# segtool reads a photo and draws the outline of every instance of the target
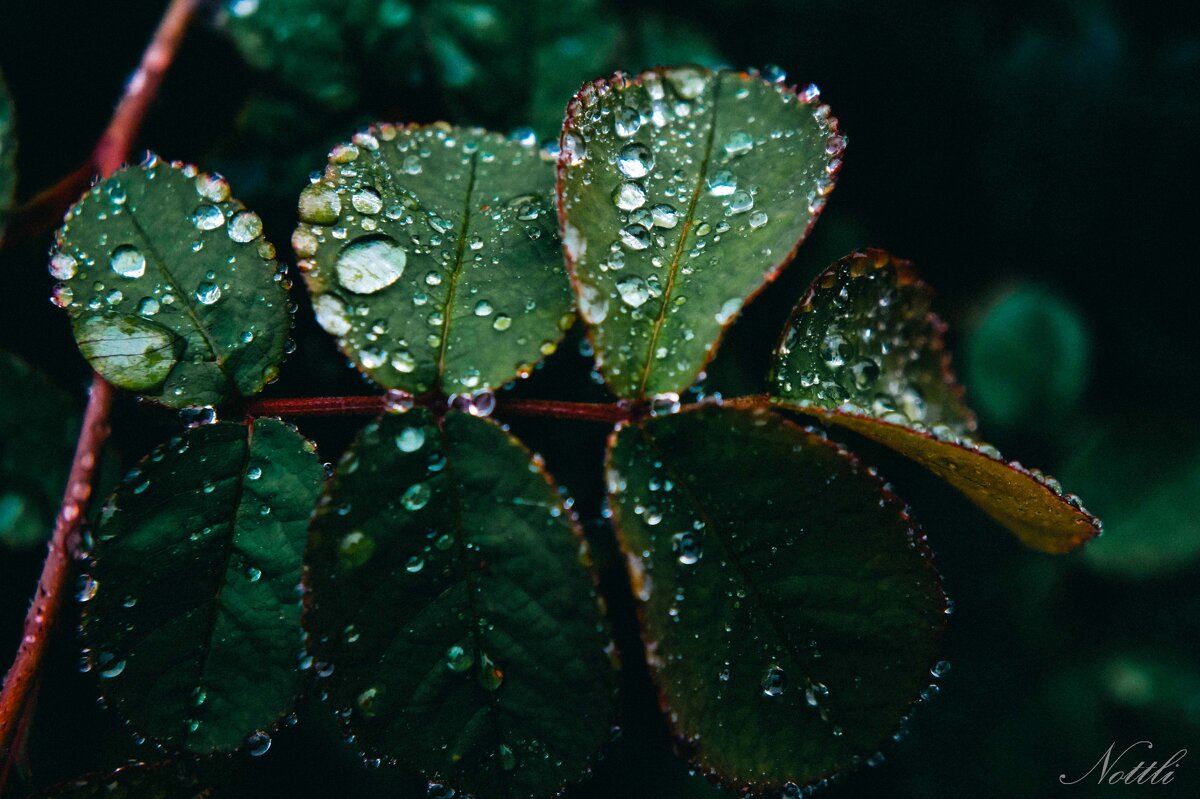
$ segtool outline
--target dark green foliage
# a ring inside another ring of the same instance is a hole
[[[308,520],[324,475],[311,443],[278,420],[259,419],[249,426],[224,422],[192,429],[158,449],[127,477],[104,511],[96,537],[89,574],[79,592],[85,603],[82,631],[88,669],[98,675],[104,697],[137,732],[167,748],[205,753],[239,748],[248,737],[272,727],[289,711],[302,686],[297,665],[301,566]]]
[[[70,313],[78,346],[93,368],[118,387],[136,391],[167,406],[212,405],[256,393],[277,377],[289,324],[286,295],[276,268],[274,247],[262,236],[262,220],[231,197],[225,180],[181,164],[168,164],[152,156],[145,164],[125,168],[95,186],[74,206],[59,234],[49,272],[61,282],[55,291],[54,301]]]
[[[731,787],[761,790],[814,782],[874,753],[896,731],[920,692],[929,685],[946,603],[923,536],[900,501],[838,447],[763,410],[748,412],[707,407],[625,427],[611,438],[607,480],[632,582],[642,601],[642,623],[652,669],[676,733],[699,766]]]
[[[14,121],[11,101],[1,71],[0,74],[0,242],[3,241],[5,224],[15,192],[16,178],[15,164],[16,158],[16,143],[14,129]]]
[[[835,120],[816,95],[773,84],[755,75],[680,66],[585,86],[567,109],[559,165],[559,201],[566,253],[583,318],[596,348],[597,363],[611,389],[621,397],[639,398],[683,391],[694,382],[715,351],[722,334],[748,300],[786,264],[823,207],[841,162],[843,143]]]
[[[610,732],[612,675],[605,634],[580,532],[550,482],[524,448],[495,423],[455,412],[439,420],[423,409],[369,423],[343,458],[315,517],[307,567],[308,598],[305,625],[318,672],[329,673],[322,686],[367,755],[398,761],[435,780],[482,797],[546,797],[581,777]]]
[[[0,545],[17,548],[31,547],[47,541],[62,493],[79,429],[78,410],[70,397],[22,360],[8,353],[0,352],[0,461]]]
[[[383,125],[357,135],[351,143],[334,148],[323,177],[303,189],[298,200],[300,224],[293,239],[318,321],[362,372],[381,386],[421,393],[435,389],[451,394],[494,389],[520,375],[527,376],[542,357],[551,353],[574,318],[552,207],[553,167],[530,141],[514,141],[480,130],[439,125],[409,128]]]

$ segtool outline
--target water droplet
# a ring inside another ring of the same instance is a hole
[[[649,288],[645,280],[638,276],[629,276],[617,283],[618,292],[623,302],[632,307],[637,308],[646,303],[650,296]]]
[[[313,301],[313,307],[317,322],[326,332],[336,336],[343,336],[351,330],[351,323],[344,304],[334,296],[329,294],[323,294],[316,297]]]
[[[363,187],[354,193],[351,198],[351,204],[357,212],[367,215],[373,215],[379,213],[383,205],[381,196],[372,188],[368,187]]]
[[[621,106],[616,111],[614,117],[614,126],[617,136],[621,138],[629,138],[635,135],[641,127],[643,121],[641,113],[635,108],[625,106]]]
[[[693,565],[699,561],[702,556],[702,547],[699,539],[692,531],[683,531],[675,534],[672,538],[672,548],[680,564],[687,565]]]
[[[266,754],[271,747],[272,741],[268,733],[261,731],[257,731],[249,736],[246,740],[246,746],[249,754],[253,757],[259,757]]]
[[[744,131],[734,131],[726,141],[724,148],[727,154],[731,156],[737,156],[742,155],[752,150],[754,143],[752,137]]]
[[[341,212],[341,201],[336,189],[323,182],[317,182],[305,187],[299,197],[298,214],[301,221],[316,225],[329,225],[337,221]]]
[[[776,665],[772,665],[767,670],[761,682],[761,687],[764,694],[769,697],[775,697],[780,695],[784,692],[786,685],[786,676],[782,668]]]
[[[344,248],[338,256],[335,267],[338,281],[346,289],[359,294],[373,294],[395,283],[403,274],[407,259],[406,251],[392,239],[385,237],[375,237],[356,240]]]
[[[473,311],[475,316],[480,317],[485,317],[489,316],[493,313],[494,309],[490,302],[486,300],[480,300],[475,304]]]
[[[202,304],[207,305],[211,305],[219,301],[222,295],[222,290],[217,284],[209,281],[205,281],[200,284],[195,293],[196,299]]]
[[[55,278],[59,280],[67,280],[74,277],[77,271],[77,260],[69,254],[58,252],[51,257],[49,264],[49,273]]]
[[[192,215],[191,220],[194,226],[201,230],[213,230],[225,224],[225,218],[223,213],[217,206],[210,204],[202,204],[196,208]]]
[[[263,233],[263,227],[261,219],[254,211],[243,210],[236,213],[228,222],[227,233],[230,239],[239,243],[249,243]]]
[[[678,224],[678,213],[675,208],[667,204],[660,204],[653,205],[650,210],[652,219],[654,226],[666,229],[672,229]]]
[[[940,660],[931,669],[931,674],[936,678],[942,678],[951,670],[951,664],[945,660]]]
[[[625,145],[620,151],[617,158],[617,165],[622,174],[631,178],[640,178],[645,176],[653,169],[655,161],[653,152],[643,144],[636,142]]]
[[[494,330],[502,332],[507,330],[511,327],[512,321],[511,317],[502,314],[497,316],[493,322],[492,326]]]
[[[643,250],[649,247],[651,240],[649,232],[643,226],[636,224],[631,224],[620,229],[619,233],[622,243],[634,250]]]
[[[447,661],[447,667],[452,671],[460,673],[469,669],[473,664],[474,660],[473,655],[461,646],[457,645],[453,645],[447,651],[446,657]]]
[[[710,194],[714,196],[727,196],[733,194],[737,186],[736,178],[730,170],[722,169],[715,172],[707,181]]]
[[[142,276],[145,272],[146,261],[142,253],[137,247],[126,244],[117,247],[110,253],[110,268],[118,275],[128,278],[137,278]]]
[[[766,225],[768,221],[768,215],[762,211],[755,211],[748,217],[748,222],[751,229],[757,229]]]
[[[632,181],[624,181],[617,186],[612,195],[614,204],[620,209],[629,211],[639,208],[645,204],[646,198],[645,188],[639,183]]]
[[[424,482],[418,482],[408,487],[402,495],[401,500],[404,507],[410,511],[416,511],[425,507],[431,498],[431,490],[428,484]]]
[[[419,427],[407,427],[395,437],[396,446],[402,451],[407,453],[411,453],[421,449],[425,442],[425,432],[423,428]]]
[[[580,283],[579,308],[580,313],[584,320],[591,324],[598,324],[604,321],[607,315],[609,305],[608,296],[602,290],[588,283]]]

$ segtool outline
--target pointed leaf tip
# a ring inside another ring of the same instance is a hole
[[[633,78],[623,74],[584,85],[568,107],[558,162],[558,206],[565,251],[581,313],[595,345],[597,362],[610,387],[621,397],[638,398],[686,390],[714,354],[725,329],[740,311],[789,260],[822,209],[839,170],[845,142],[827,105],[821,104],[815,90],[799,92],[748,73],[677,67],[649,70]]]
[[[951,484],[1030,547],[1055,554],[1070,551],[1101,532],[1100,521],[1086,511],[1077,497],[1064,493],[1055,479],[1002,458],[995,448],[972,438],[976,417],[964,403],[943,341],[945,326],[930,310],[931,292],[916,276],[911,264],[881,250],[865,250],[843,258],[817,277],[789,320],[775,354],[769,380],[774,401],[786,408],[809,413],[883,444],[920,463]]]

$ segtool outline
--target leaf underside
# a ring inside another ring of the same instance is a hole
[[[439,124],[425,127],[378,126],[358,135],[352,144],[334,148],[324,176],[304,189],[299,200],[300,225],[293,239],[318,320],[362,372],[383,387],[418,393],[439,389],[450,395],[494,389],[518,376],[528,376],[536,362],[552,352],[575,316],[552,211],[553,169],[534,146],[482,131]]]
[[[233,750],[256,731],[268,729],[290,710],[302,684],[298,667],[300,599],[298,589],[308,522],[325,475],[311,444],[277,419],[258,419],[250,427],[226,422],[192,429],[143,461],[111,499],[98,530],[89,581],[85,583],[82,633],[89,669],[99,675],[103,695],[135,731],[167,748],[202,753]]]
[[[451,412],[439,424],[428,411],[418,408],[401,415],[386,415],[367,426],[343,459],[314,520],[307,559],[305,629],[318,670],[332,672],[321,685],[368,756],[385,757],[421,771],[429,778],[481,798],[552,796],[567,783],[579,779],[609,732],[612,676],[604,631],[581,537],[552,485],[520,444],[493,422]]]
[[[3,242],[6,218],[14,196],[16,181],[15,162],[16,144],[12,104],[1,71],[0,73],[0,242]]]
[[[776,352],[770,378],[773,399],[786,408],[811,414],[885,445],[918,462],[951,484],[1029,547],[1056,554],[1072,550],[1099,532],[1100,524],[1073,495],[1064,495],[1056,480],[1003,459],[992,446],[971,439],[976,420],[961,400],[962,390],[955,382],[943,341],[945,326],[930,310],[931,292],[916,276],[911,264],[877,249],[849,254],[817,278],[792,314]]]
[[[844,142],[829,109],[810,93],[801,93],[745,73],[678,67],[586,84],[568,108],[558,165],[558,204],[566,254],[580,308],[596,349],[597,362],[609,386],[621,397],[642,397],[681,391],[691,385],[714,354],[723,332],[742,308],[786,264],[823,207],[840,165]]]
[[[153,157],[142,165],[126,167],[91,188],[74,206],[57,235],[57,246],[50,263],[50,273],[60,280],[53,299],[70,314],[77,343],[90,364],[111,383],[169,406],[210,405],[259,392],[277,374],[290,324],[286,294],[276,270],[273,246],[262,237],[262,220],[231,197],[225,180],[178,163],[168,164]]]
[[[843,450],[765,410],[747,411],[706,406],[622,428],[611,437],[607,482],[633,585],[640,598],[643,635],[662,703],[692,761],[730,787],[759,791],[815,782],[874,753],[898,727],[929,680],[947,604],[922,535],[899,500]]]
[[[8,353],[0,352],[0,408],[4,409],[0,417],[0,545],[22,548],[44,544],[52,530],[54,516],[66,482],[79,426],[78,409],[67,395],[22,360]]]

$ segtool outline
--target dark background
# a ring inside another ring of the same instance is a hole
[[[1085,773],[1109,745],[1149,739],[1158,758],[1200,743],[1200,452],[1196,432],[1197,201],[1200,161],[1195,154],[1200,108],[1200,14],[1186,4],[1149,4],[1141,0],[1022,2],[628,2],[604,4],[630,42],[616,66],[642,67],[664,57],[783,67],[795,83],[817,82],[850,140],[844,169],[822,220],[790,269],[744,313],[712,367],[706,389],[731,395],[759,390],[769,354],[789,309],[818,270],[856,246],[881,246],[914,261],[933,287],[984,435],[1009,456],[1056,474],[1108,523],[1107,534],[1082,552],[1059,558],[1026,551],[984,515],[922,471],[862,441],[849,442],[892,481],[927,530],[955,611],[944,643],[951,670],[939,697],[916,708],[903,741],[886,746],[883,765],[849,774],[823,794],[832,797],[1200,795],[1200,760],[1184,759],[1170,787],[1060,786],[1057,775]],[[512,127],[511,112],[447,96],[433,79],[370,80],[352,106],[332,111],[248,64],[212,20],[215,4],[202,14],[173,65],[139,141],[163,155],[226,173],[235,194],[260,213],[285,262],[297,193],[328,147],[369,120],[452,121]],[[18,114],[20,203],[84,163],[161,13],[164,2],[0,1],[0,63]],[[575,797],[719,796],[676,764],[639,655],[621,566],[598,516],[603,425],[513,419],[513,427],[576,497],[594,546],[627,664],[621,734]],[[362,769],[325,707],[309,699],[262,759],[239,755],[203,764],[223,795],[423,795],[412,775]],[[78,673],[73,617],[54,643],[30,748],[33,788],[159,753],[134,743],[112,714],[96,709],[94,679]],[[89,374],[62,314],[48,303],[47,234],[19,237],[0,253],[0,347],[33,363],[81,404]],[[314,322],[302,290],[297,290],[296,350],[269,396],[368,392]],[[43,551],[0,548],[0,652],[14,651]],[[576,330],[545,367],[514,390],[522,396],[602,400],[606,393],[590,380]],[[113,421],[117,474],[179,426],[177,417],[121,398]],[[311,420],[300,425],[332,462],[362,420]],[[501,96],[522,91],[498,79],[485,90]]]

